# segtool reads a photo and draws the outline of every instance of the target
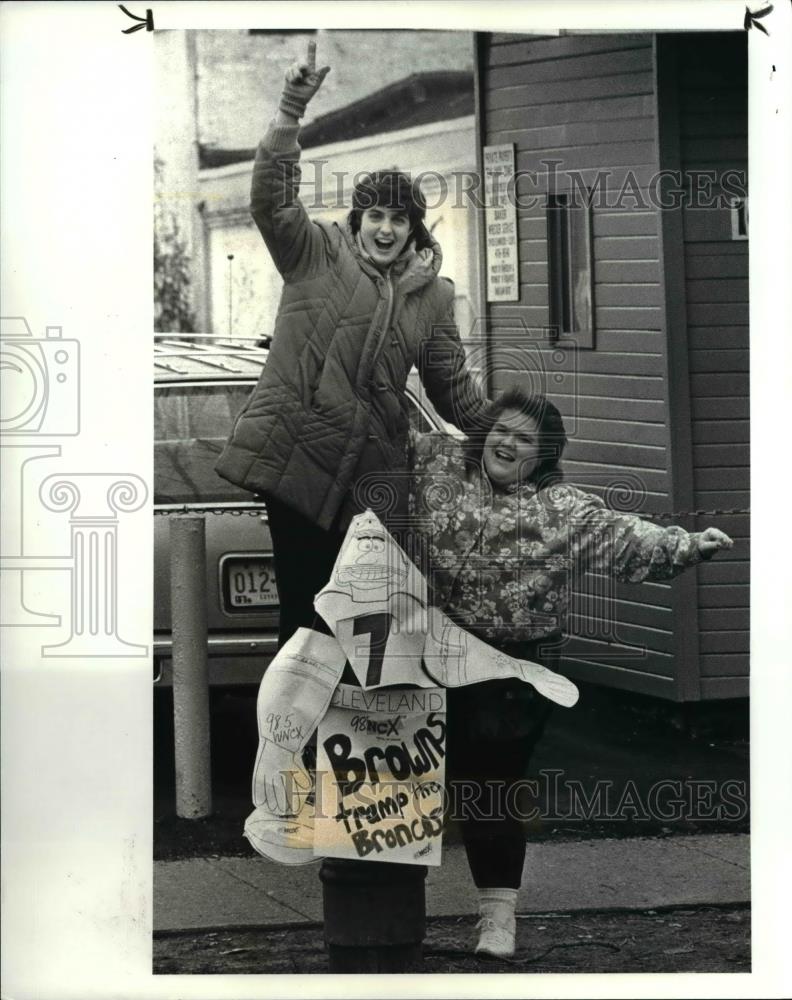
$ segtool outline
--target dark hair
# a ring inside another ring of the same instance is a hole
[[[568,440],[561,414],[557,407],[543,395],[528,393],[518,385],[510,385],[490,403],[482,422],[482,432],[470,440],[467,449],[468,459],[480,463],[486,437],[505,410],[516,410],[536,421],[539,437],[539,460],[526,481],[536,483],[540,490],[562,480],[563,473],[559,463]]]
[[[413,181],[409,174],[396,170],[382,170],[363,175],[355,185],[352,196],[352,208],[349,219],[352,232],[357,233],[360,228],[361,215],[365,210],[376,207],[405,211],[408,217],[411,231],[411,237],[416,239],[418,250],[428,243],[428,235],[423,223],[426,213],[426,203],[417,180]]]

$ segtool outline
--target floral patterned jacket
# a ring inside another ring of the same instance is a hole
[[[660,527],[633,515],[611,511],[599,498],[564,482],[538,491],[534,484],[520,484],[504,492],[494,490],[481,465],[470,461],[462,442],[443,434],[413,435],[410,513],[420,541],[433,603],[464,627],[486,640],[526,641],[555,636],[564,630],[570,579],[589,571],[608,574],[623,582],[668,580],[701,560],[697,535],[678,527]]]

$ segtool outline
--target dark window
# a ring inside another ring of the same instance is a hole
[[[594,348],[594,326],[590,206],[573,204],[567,194],[548,195],[547,214],[548,253],[550,303],[550,325],[555,336],[567,336],[580,347]]]
[[[154,434],[154,480],[155,504],[175,504],[252,501],[252,493],[236,487],[219,477],[214,470],[214,466],[229,436],[234,420],[249,396],[252,386],[248,383],[227,383],[210,385],[172,385],[155,387]]]

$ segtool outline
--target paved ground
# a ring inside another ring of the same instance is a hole
[[[570,912],[600,909],[635,909],[716,904],[747,904],[750,898],[749,837],[741,834],[529,844],[518,908],[519,913]],[[317,864],[286,867],[256,856],[251,858],[221,857],[154,863],[154,931],[158,932],[264,926],[284,927],[322,921],[322,897]],[[474,913],[475,893],[462,847],[453,846],[444,850],[443,865],[429,870],[427,881],[427,912],[430,917],[468,915]]]
[[[445,850],[442,867],[431,869],[427,880],[427,931],[422,972],[715,972],[750,971],[749,837],[739,834],[581,841],[529,845],[524,878],[518,898],[517,955],[507,962],[475,958],[475,893],[461,846]],[[322,897],[316,864],[288,868],[259,858],[217,857],[155,863],[154,879],[154,972],[159,973],[323,973],[328,970],[322,932]]]

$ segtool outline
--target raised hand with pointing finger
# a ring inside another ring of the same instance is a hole
[[[279,105],[279,110],[286,115],[295,119],[301,118],[305,113],[308,103],[317,92],[326,76],[330,71],[329,65],[316,70],[316,42],[309,41],[307,56],[305,61],[293,63],[286,72],[284,86]]]

